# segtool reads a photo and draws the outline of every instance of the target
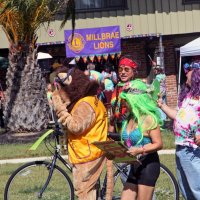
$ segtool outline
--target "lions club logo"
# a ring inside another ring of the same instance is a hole
[[[67,44],[68,46],[73,52],[78,53],[84,48],[86,42],[85,41],[82,35],[78,33],[74,33],[74,36],[72,36],[72,33],[69,37],[68,40],[68,44]]]

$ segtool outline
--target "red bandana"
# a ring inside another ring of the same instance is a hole
[[[136,63],[130,59],[126,58],[124,58],[120,60],[119,65],[119,66],[123,65],[128,66],[134,69],[137,68],[137,63]]]

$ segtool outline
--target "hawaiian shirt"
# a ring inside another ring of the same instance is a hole
[[[183,101],[181,105],[179,107],[176,117],[174,121],[174,127],[175,141],[176,145],[189,146],[195,148],[199,147],[195,144],[194,140],[195,136],[200,134],[200,98],[192,98],[192,97],[188,95]]]

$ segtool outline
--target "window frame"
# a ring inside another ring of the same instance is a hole
[[[127,0],[122,1],[124,2],[124,6],[109,7],[107,8],[91,8],[75,9],[75,11],[76,13],[95,12],[112,11],[121,10],[127,10],[128,8],[128,4]]]
[[[200,0],[182,0],[182,3],[185,4],[194,4],[197,3],[195,4],[199,3],[200,5]]]

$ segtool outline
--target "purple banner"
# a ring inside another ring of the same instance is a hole
[[[121,50],[121,46],[120,33],[119,26],[110,26],[108,27],[92,28],[82,29],[78,29],[74,30],[74,35],[72,41],[72,30],[65,30],[64,33],[65,37],[66,55],[68,57],[84,56],[89,55],[94,55],[108,53],[113,53],[120,52]]]

